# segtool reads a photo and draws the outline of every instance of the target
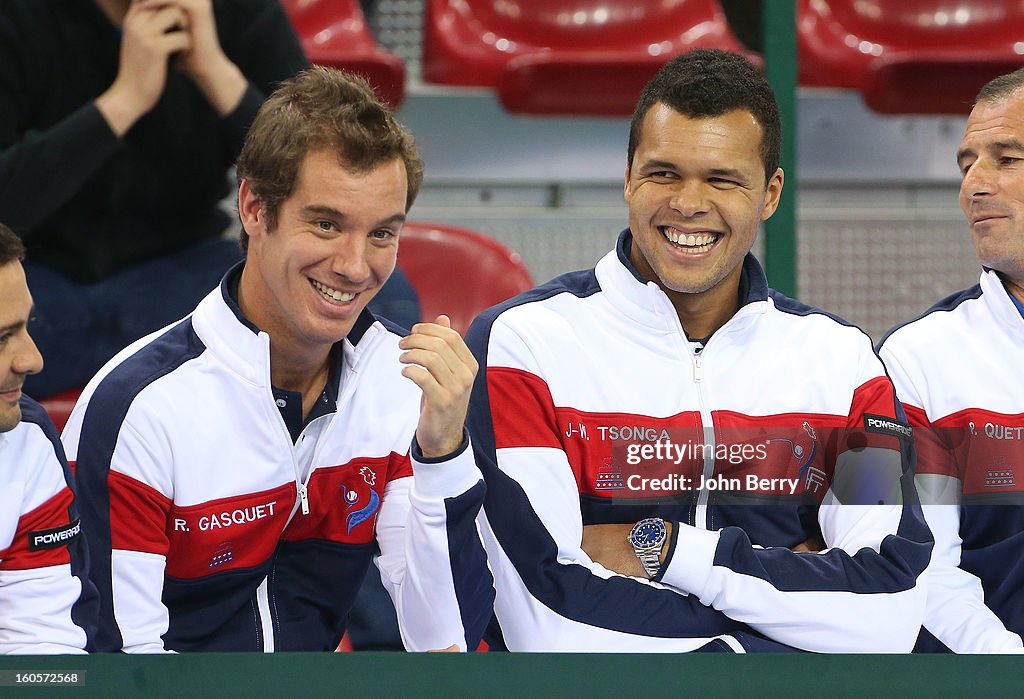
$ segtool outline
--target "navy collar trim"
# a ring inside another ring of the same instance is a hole
[[[755,256],[748,252],[744,259],[739,288],[739,296],[741,300],[740,307],[756,302],[767,300],[770,294],[770,290],[764,270]]]
[[[347,338],[353,346],[356,346],[365,334],[377,319],[377,318],[365,307],[349,332]]]
[[[628,228],[620,232],[616,244],[616,253],[620,262],[632,275],[640,284],[646,285],[648,280],[641,276],[633,264],[630,257],[633,239],[632,232]]]
[[[238,288],[245,261],[242,260],[230,268],[223,278],[220,287],[223,300],[239,322],[255,334],[259,334],[260,330],[243,314],[238,303]],[[329,357],[329,376],[325,390],[332,406],[336,403],[339,392],[340,379],[344,362],[343,339],[333,345]],[[354,344],[358,338],[362,336],[374,321],[374,316],[364,309],[348,337]]]
[[[341,342],[333,344],[328,360],[329,364],[329,372],[326,384],[320,400],[310,413],[309,419],[324,414],[334,412],[338,399],[344,361],[344,355]]]
[[[223,278],[221,284],[221,291],[222,297],[225,303],[235,316],[237,320],[255,334],[259,334],[259,329],[250,321],[243,314],[238,303],[238,292],[241,275],[246,260],[241,260],[229,269]]]
[[[1008,295],[1020,314],[1024,319],[1024,304],[1019,300],[1016,297],[1010,290],[1007,290]]]
[[[984,273],[993,272],[995,275],[998,281],[1002,286],[1006,294],[1024,319],[1024,305],[1016,297],[1008,286],[1002,274],[998,271],[986,266],[982,266]]]

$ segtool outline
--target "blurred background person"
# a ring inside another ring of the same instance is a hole
[[[32,329],[48,370],[27,380],[26,392],[38,398],[81,385],[122,346],[185,315],[240,256],[237,242],[225,236],[235,216],[222,202],[232,189],[228,174],[258,107],[276,84],[309,64],[278,0],[11,0],[0,5],[0,216],[22,237],[30,255],[25,271],[35,294],[38,321]],[[399,277],[401,301],[389,308],[389,288],[374,308],[401,325],[418,321],[418,307],[409,284]]]

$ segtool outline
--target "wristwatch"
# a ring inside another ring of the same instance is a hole
[[[646,518],[636,523],[630,532],[628,539],[648,576],[653,579],[659,573],[661,566],[660,557],[663,546],[667,538],[667,530],[664,519],[658,518]]]

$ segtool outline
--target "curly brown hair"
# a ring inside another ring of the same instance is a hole
[[[13,261],[20,261],[24,259],[26,251],[23,243],[13,230],[4,224],[0,222],[0,266],[4,266]]]
[[[345,165],[363,174],[398,158],[404,163],[408,181],[406,211],[411,207],[418,193],[423,177],[423,164],[411,135],[382,103],[365,80],[357,75],[326,67],[314,66],[281,83],[262,105],[248,132],[236,165],[238,181],[245,180],[261,202],[271,231],[275,228],[280,205],[293,193],[300,165],[307,153],[314,150],[333,150]],[[240,236],[241,249],[247,252],[248,234],[243,230]]]

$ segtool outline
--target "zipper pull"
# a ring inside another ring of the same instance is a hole
[[[301,505],[301,510],[303,515],[308,515],[310,511],[306,484],[299,484],[298,489]]]
[[[694,355],[694,380],[696,384],[702,382],[703,373],[702,366],[702,360],[700,355]]]

